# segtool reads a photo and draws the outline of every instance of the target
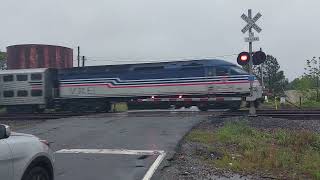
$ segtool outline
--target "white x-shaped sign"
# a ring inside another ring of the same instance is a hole
[[[259,13],[257,14],[255,14],[257,15],[253,17],[255,18],[248,17],[248,16],[244,14],[243,13],[241,17],[245,22],[249,23],[241,30],[243,34],[244,33],[245,33],[251,28],[255,29],[259,34],[262,30],[259,26],[255,24],[256,21],[260,18],[261,18],[262,15]]]

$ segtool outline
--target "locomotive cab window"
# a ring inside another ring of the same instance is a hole
[[[27,97],[28,95],[28,91],[26,90],[20,90],[17,92],[17,96],[20,97]]]
[[[42,90],[34,89],[35,90],[31,90],[31,96],[36,97],[42,96],[43,93]]]
[[[17,81],[27,81],[28,80],[28,76],[26,75],[17,75],[16,77]]]
[[[5,91],[3,92],[3,96],[6,98],[13,97],[14,95],[14,91],[10,90],[9,91]]]
[[[42,80],[42,74],[31,74],[31,80]]]
[[[216,72],[215,73],[215,68],[211,67],[210,66],[207,70],[207,76],[215,76]]]
[[[3,75],[3,80],[4,82],[8,82],[13,81],[13,75],[5,75],[4,77]]]

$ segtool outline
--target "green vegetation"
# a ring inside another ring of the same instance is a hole
[[[230,169],[237,172],[245,172],[247,173],[258,172],[270,174],[280,177],[294,179],[307,178],[320,179],[320,135],[309,131],[299,131],[280,129],[270,132],[258,130],[251,127],[244,121],[240,122],[227,123],[221,128],[214,132],[196,130],[191,132],[187,137],[187,141],[202,143],[210,152],[214,151],[222,156],[217,159],[213,159],[201,156],[204,161],[217,167],[224,169]]]
[[[0,50],[0,69],[5,69],[6,67],[6,53],[5,52],[1,52]]]
[[[128,107],[127,103],[123,102],[119,102],[121,103],[113,103],[111,106],[111,112],[124,112],[128,111]]]
[[[313,57],[312,59],[308,60],[306,60],[306,64],[305,71],[304,75],[300,77],[293,80],[287,87],[287,89],[299,91],[303,99],[302,103],[303,107],[320,107],[320,88],[319,90],[320,84],[320,57]]]
[[[284,71],[280,70],[280,66],[278,62],[277,58],[271,55],[267,55],[266,60],[263,64],[263,68],[262,71],[260,66],[254,66],[253,68],[253,72],[257,77],[260,81],[262,79],[261,75],[263,74],[264,80],[264,84],[265,86],[269,91],[271,93],[275,96],[283,95],[284,94],[284,90],[288,83],[288,81],[285,76]],[[249,72],[249,67],[250,66],[246,65],[242,67]]]
[[[197,142],[205,144],[210,144],[214,142],[214,134],[208,131],[193,130],[190,134],[186,137],[187,141]]]

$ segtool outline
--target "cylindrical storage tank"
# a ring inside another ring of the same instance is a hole
[[[59,46],[50,45],[30,44],[25,44],[23,45],[15,45],[7,47],[7,65],[8,69],[18,69],[39,68],[73,68],[73,49],[65,47]]]

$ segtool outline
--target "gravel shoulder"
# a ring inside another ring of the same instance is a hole
[[[204,162],[203,160],[198,157],[199,155],[214,159],[220,154],[210,153],[201,143],[191,142],[184,138],[180,143],[177,152],[171,160],[169,165],[165,166],[161,171],[160,176],[162,180],[185,179],[191,180],[202,179],[272,179],[282,179],[285,177],[277,177],[260,171],[255,173],[246,174],[244,173],[239,174],[228,170],[222,170]],[[215,131],[226,123],[231,122],[243,121],[245,118],[248,122],[248,124],[256,129],[267,132],[272,132],[279,129],[296,130],[306,130],[318,133],[320,133],[320,120],[303,120],[305,121],[296,120],[278,119],[266,117],[249,118],[242,117],[220,118],[213,117],[208,120],[201,123],[192,130],[195,131]]]

